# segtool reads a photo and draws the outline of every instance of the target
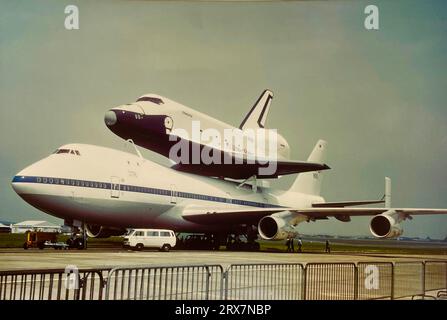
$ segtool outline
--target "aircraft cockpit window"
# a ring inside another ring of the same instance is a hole
[[[142,101],[147,101],[152,102],[158,105],[164,104],[163,100],[159,98],[153,97],[144,96],[146,97],[142,97],[137,100],[137,102]]]
[[[68,149],[60,149],[56,150],[55,154],[70,153],[70,150]]]
[[[71,154],[75,155],[80,156],[80,152],[78,150],[64,149],[58,149],[53,153],[56,154]]]

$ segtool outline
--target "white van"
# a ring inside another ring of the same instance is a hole
[[[129,247],[134,250],[138,250],[139,251],[145,248],[156,248],[162,251],[168,251],[176,245],[176,237],[174,231],[170,230],[160,229],[134,229],[125,237],[123,245],[125,248]]]

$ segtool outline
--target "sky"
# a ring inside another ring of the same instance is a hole
[[[62,222],[35,209],[20,199],[11,188],[10,181],[18,171],[44,157],[63,144],[77,142],[124,149],[124,142],[108,130],[103,121],[104,114],[109,108],[133,101],[144,93],[157,93],[231,124],[238,125],[261,92],[268,87],[275,93],[266,127],[277,129],[289,142],[294,160],[305,160],[317,140],[322,138],[328,141],[328,163],[332,169],[325,172],[322,194],[329,201],[375,199],[383,196],[385,175],[393,179],[393,206],[447,208],[447,105],[447,17],[447,4],[443,1],[313,1],[247,2],[51,1],[0,1],[0,220],[15,221],[33,219]],[[369,235],[369,218],[354,218],[350,224],[332,220],[301,224],[298,229],[305,234]],[[406,236],[445,238],[447,234],[447,216],[418,216],[403,224]],[[64,29],[65,5],[79,6],[80,30]],[[379,7],[379,30],[366,30],[364,8],[371,2]],[[293,181],[294,177],[285,177],[273,184],[284,189]],[[160,162],[165,160],[147,150],[144,157]]]

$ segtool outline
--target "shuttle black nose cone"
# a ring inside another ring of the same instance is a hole
[[[106,125],[109,126],[113,126],[117,121],[117,117],[114,111],[110,110],[105,113],[105,115],[104,120]]]

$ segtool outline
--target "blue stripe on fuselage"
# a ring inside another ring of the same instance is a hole
[[[151,194],[165,196],[172,196],[172,190],[154,188],[112,183],[96,181],[50,177],[30,176],[15,176],[12,181],[12,183],[31,183],[46,184],[70,186],[79,187],[101,189],[115,190],[118,190],[128,192],[133,192]],[[236,205],[240,205],[264,208],[277,208],[282,206],[244,200],[211,196],[203,194],[199,194],[180,191],[176,191],[175,197],[190,199],[226,203]]]

